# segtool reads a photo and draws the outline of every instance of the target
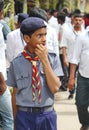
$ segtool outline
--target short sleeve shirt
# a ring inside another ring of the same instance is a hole
[[[65,47],[66,49],[67,47],[67,56],[69,63],[72,57],[72,55],[74,48],[74,44],[75,46],[76,41],[79,36],[84,30],[82,30],[78,32],[75,31],[74,28],[73,29],[69,29],[69,30],[64,32],[63,35],[60,45],[61,48]]]
[[[79,64],[79,73],[84,77],[89,78],[89,29],[86,30],[86,31],[79,36],[74,47],[74,48],[72,56],[70,63],[75,64]]]
[[[32,66],[31,62],[24,58],[25,57],[21,54],[20,56],[14,59],[11,63],[11,64],[8,75],[7,84],[9,86],[17,87],[16,101],[17,105],[22,106],[35,107],[39,106],[38,107],[48,106],[53,105],[54,101],[54,94],[52,94],[48,87],[46,80],[45,74],[43,68],[42,63],[39,61],[37,61],[37,67],[38,65],[40,79],[41,85],[41,98],[42,100],[40,104],[38,104],[38,98],[35,99],[37,100],[33,102],[32,99],[33,99],[32,92]],[[56,76],[60,76],[60,71],[58,70],[60,70],[58,57],[54,53],[50,53],[49,56],[49,60],[52,68]],[[37,91],[39,90],[36,90],[36,94],[37,96]]]

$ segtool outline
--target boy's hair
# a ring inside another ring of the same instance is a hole
[[[46,11],[40,8],[32,8],[34,9],[30,10],[29,15],[29,17],[37,17],[42,19],[47,22],[48,20],[47,19],[47,15]]]
[[[0,0],[0,11],[3,10],[4,6],[4,1],[2,0]]]

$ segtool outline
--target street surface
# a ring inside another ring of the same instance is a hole
[[[57,125],[58,129],[56,130],[80,130],[81,125],[80,125],[77,114],[75,102],[75,98],[73,99],[68,100],[68,98],[67,100],[69,92],[57,92],[59,93],[55,94],[55,109],[57,113]]]

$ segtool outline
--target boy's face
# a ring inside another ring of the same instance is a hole
[[[39,29],[34,32],[31,36],[27,35],[24,35],[24,39],[27,44],[26,48],[27,48],[29,52],[34,53],[35,51],[35,47],[36,49],[37,44],[42,44],[44,47],[46,43],[46,37],[47,31],[46,33],[46,28],[45,27],[40,29]]]

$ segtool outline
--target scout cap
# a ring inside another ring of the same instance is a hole
[[[29,15],[24,13],[20,13],[16,14],[18,15],[18,23],[20,23],[25,19],[29,17]]]
[[[31,17],[26,19],[22,22],[20,29],[23,35],[24,34],[30,34],[30,33],[35,31],[41,28],[46,27],[46,26],[43,20],[39,18],[35,17]]]

